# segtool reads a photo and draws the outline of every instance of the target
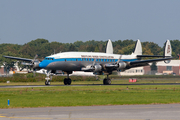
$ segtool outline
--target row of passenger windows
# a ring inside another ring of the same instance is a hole
[[[115,60],[113,59],[96,59],[96,61],[105,62],[115,62]],[[93,59],[89,58],[91,59],[85,58],[83,58],[82,61],[94,61],[94,59]]]
[[[65,61],[94,61],[95,59],[88,58],[83,58],[81,59],[72,59],[74,60],[70,59],[71,60],[67,59],[69,60],[65,59]],[[95,61],[104,62],[115,62],[115,60],[113,59],[96,59],[97,60]]]
[[[65,59],[65,61],[94,61],[95,59],[88,58],[84,58],[80,59]],[[97,60],[95,61],[102,62],[115,62],[115,59],[96,59]],[[52,58],[45,58],[45,60],[55,60]]]

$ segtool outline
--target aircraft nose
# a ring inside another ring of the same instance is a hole
[[[47,65],[48,64],[42,61],[43,62],[39,63],[39,67],[41,68],[45,68]]]

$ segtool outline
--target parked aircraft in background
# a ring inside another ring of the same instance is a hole
[[[46,78],[45,85],[50,85],[50,78],[49,76],[57,70],[61,70],[65,73],[67,74],[67,78],[64,79],[64,84],[66,85],[70,85],[71,83],[71,79],[69,78],[69,74],[72,74],[72,71],[77,71],[92,72],[97,75],[103,74],[108,76],[103,80],[103,85],[107,85],[111,84],[111,80],[109,77],[110,74],[112,74],[112,71],[124,71],[131,68],[149,65],[148,63],[156,62],[159,61],[163,61],[167,62],[167,60],[171,60],[172,58],[171,53],[172,53],[171,49],[171,45],[169,40],[167,40],[165,46],[164,54],[163,56],[155,55],[157,56],[151,55],[142,55],[142,49],[140,40],[137,40],[134,52],[130,55],[122,55],[109,53],[91,52],[65,52],[59,53],[49,56],[47,56],[44,60],[40,62],[41,61],[36,60],[37,56],[33,59],[29,59],[16,57],[8,56],[3,56],[6,58],[14,59],[29,62],[28,64],[33,67],[34,70],[43,69],[47,70],[46,73]],[[139,60],[143,57],[163,57],[157,59]]]

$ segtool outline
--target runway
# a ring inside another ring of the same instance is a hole
[[[127,105],[107,106],[93,106],[73,107],[55,107],[35,108],[26,108],[6,109],[0,109],[0,120],[51,120],[57,120],[55,119],[62,120],[179,120],[180,116],[180,104],[162,104],[158,105]]]
[[[34,87],[47,87],[62,86],[103,86],[103,84],[74,84],[70,85],[8,85],[0,86],[0,88],[19,88]],[[129,86],[132,85],[180,85],[180,83],[142,83],[138,84],[136,83],[134,84],[118,84],[104,85],[107,86],[120,85],[120,86],[123,85]]]

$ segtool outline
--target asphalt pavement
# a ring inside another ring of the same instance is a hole
[[[34,108],[25,108],[5,109],[0,109],[0,120],[179,120],[180,118],[180,104],[160,104],[156,105],[125,105],[105,106],[93,106],[63,107],[54,107]]]

